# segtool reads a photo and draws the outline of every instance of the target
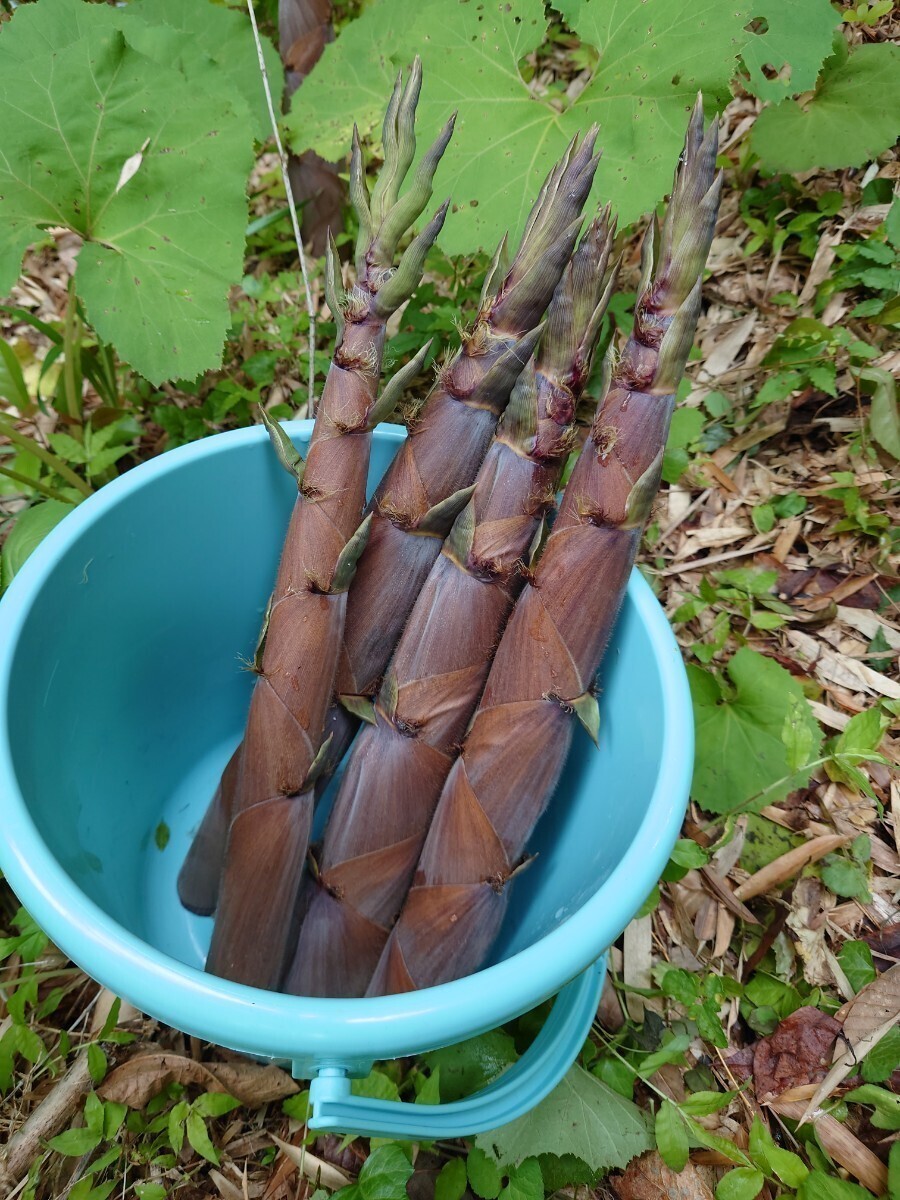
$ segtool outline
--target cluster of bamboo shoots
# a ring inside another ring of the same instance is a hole
[[[407,438],[366,508],[365,489],[372,427],[388,416],[422,364],[427,346],[377,394],[387,320],[415,290],[449,201],[398,256],[399,242],[430,200],[434,173],[453,130],[450,120],[400,193],[415,156],[414,119],[422,75],[416,61],[405,85],[398,79],[384,120],[384,163],[369,197],[358,137],[353,138],[350,196],[359,222],[355,287],[343,294],[334,244],[327,255],[326,297],[337,323],[336,346],[305,462],[279,427],[265,419],[280,462],[297,477],[298,494],[255,660],[256,680],[243,739],[227,767],[182,869],[178,889],[186,907],[216,917],[207,970],[240,982],[307,995],[377,995],[433,985],[476,971],[491,949],[530,836],[556,787],[576,723],[597,740],[599,720],[595,681],[656,490],[674,398],[700,310],[700,281],[719,207],[715,125],[704,134],[701,103],[694,108],[664,223],[647,230],[632,333],[616,361],[606,356],[597,399],[586,394],[616,267],[611,262],[615,224],[607,207],[585,225],[581,214],[596,171],[595,130],[571,144],[540,190],[511,265],[502,242],[487,272],[477,316],[411,422]],[[321,846],[309,847],[315,800],[353,742]],[[590,426],[553,520],[555,497],[587,404]]]

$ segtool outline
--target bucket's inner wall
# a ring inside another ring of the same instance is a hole
[[[188,964],[201,967],[213,922],[187,915],[174,892],[178,869],[228,756],[240,738],[253,681],[241,662],[251,658],[295,495],[295,485],[276,463],[267,442],[225,438],[213,453],[182,462],[109,508],[69,547],[30,611],[13,663],[11,735],[15,767],[33,819],[55,858],[94,902],[134,934]],[[556,797],[529,848],[538,856],[516,882],[507,921],[494,957],[515,953],[549,931],[597,890],[634,838],[658,776],[663,713],[661,683],[648,636],[627,602],[603,668],[601,750],[578,732]],[[388,438],[374,441],[371,482],[380,477],[399,443]]]

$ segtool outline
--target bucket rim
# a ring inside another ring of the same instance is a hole
[[[83,893],[49,849],[33,821],[15,773],[9,735],[12,669],[19,639],[34,602],[72,542],[128,496],[201,459],[267,439],[265,428],[255,426],[211,436],[167,452],[130,470],[78,505],[39,545],[18,572],[0,603],[0,808],[4,835],[0,843],[0,866],[20,900],[52,941],[89,975],[154,1018],[213,1043],[247,1053],[287,1059],[315,1057],[325,1063],[347,1058],[380,1059],[418,1053],[490,1030],[541,1003],[590,966],[613,943],[649,895],[665,865],[682,824],[692,774],[694,733],[690,695],[681,653],[667,619],[645,578],[635,568],[628,583],[628,600],[649,637],[657,663],[665,711],[659,769],[646,812],[627,851],[593,895],[551,931],[521,951],[470,976],[421,991],[379,998],[345,999],[297,997],[232,983],[176,960],[131,933]],[[401,427],[380,425],[373,437],[400,442],[407,435]],[[289,435],[299,439],[312,430],[312,420],[285,423]]]

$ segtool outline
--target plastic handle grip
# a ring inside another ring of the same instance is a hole
[[[399,1101],[384,1101],[352,1095],[346,1071],[341,1066],[322,1067],[310,1086],[310,1129],[319,1132],[334,1132],[428,1141],[466,1136],[506,1125],[537,1105],[565,1075],[588,1036],[598,1006],[605,970],[605,956],[561,990],[541,1031],[521,1058],[486,1088],[469,1097],[450,1103],[420,1105]]]

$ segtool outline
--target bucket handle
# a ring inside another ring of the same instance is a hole
[[[448,1103],[421,1105],[400,1101],[386,1101],[352,1095],[347,1069],[338,1065],[321,1067],[310,1085],[309,1129],[316,1132],[334,1132],[420,1141],[429,1141],[467,1136],[506,1125],[537,1105],[557,1084],[567,1072],[587,1038],[598,1007],[605,971],[605,955],[561,990],[542,1029],[526,1052],[492,1083],[470,1097]]]

